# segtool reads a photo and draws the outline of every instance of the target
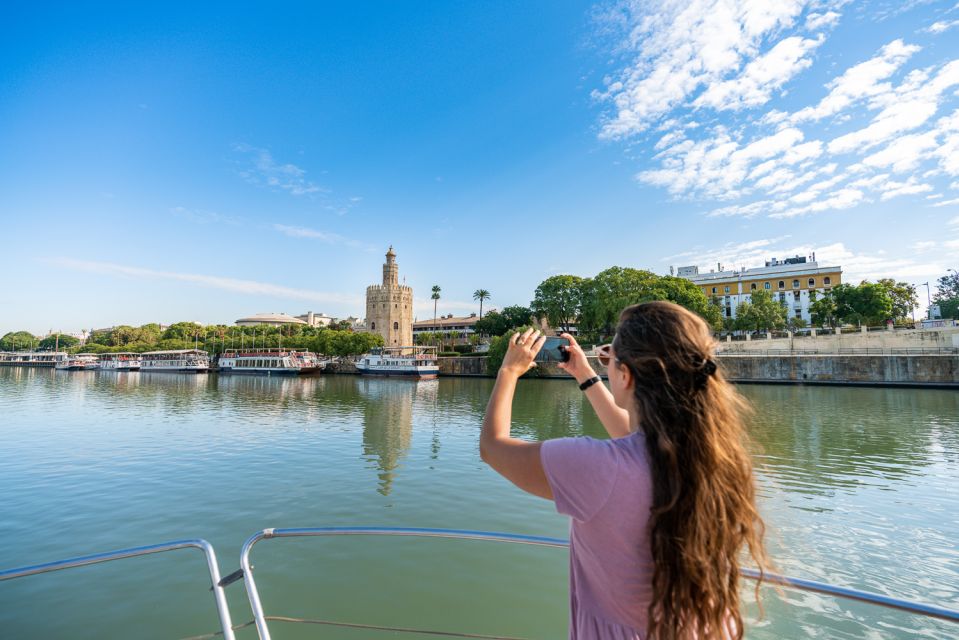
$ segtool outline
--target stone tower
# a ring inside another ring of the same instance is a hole
[[[413,312],[413,293],[411,287],[399,284],[398,266],[395,261],[396,255],[390,245],[383,268],[382,284],[367,286],[366,299],[366,323],[367,331],[382,334],[386,347],[411,346],[413,342],[412,332]]]

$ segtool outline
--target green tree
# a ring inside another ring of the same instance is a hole
[[[918,306],[918,294],[915,286],[904,282],[897,282],[893,279],[889,278],[878,279],[876,284],[886,291],[892,302],[892,308],[891,319],[894,321],[900,321],[911,317],[915,308]]]
[[[788,328],[792,331],[794,331],[808,327],[808,324],[806,320],[800,317],[790,317],[787,323]]]
[[[194,322],[178,322],[168,326],[166,330],[160,336],[161,340],[171,340],[192,341],[198,329],[202,329],[201,325]]]
[[[581,307],[584,279],[580,277],[571,275],[558,275],[548,278],[539,284],[534,293],[534,298],[531,304],[531,309],[538,318],[545,318],[551,327],[561,328],[564,332],[570,332],[570,325],[577,321]]]
[[[873,326],[881,324],[892,317],[893,309],[893,301],[886,289],[879,284],[863,281],[858,286],[840,285],[836,288],[846,287],[841,293],[843,303],[839,309],[844,310],[843,318],[846,322],[864,324],[868,326]]]
[[[437,305],[440,298],[441,288],[437,285],[432,285],[432,291],[431,298],[434,302],[434,329],[436,325],[437,313]]]
[[[684,278],[669,276],[660,276],[648,271],[617,267],[612,267],[583,282],[580,321],[580,330],[589,333],[596,333],[607,336],[612,334],[620,312],[627,306],[647,301],[662,300],[674,302],[701,316],[716,330],[722,328],[722,315],[719,308],[711,304],[698,286]]]
[[[933,300],[939,306],[943,318],[959,318],[959,272],[953,269],[949,269],[946,275],[940,277],[937,281],[937,290]]]
[[[490,299],[491,295],[489,291],[484,289],[477,289],[473,294],[473,299],[480,301],[479,318],[482,319],[483,315],[483,304],[484,300]],[[435,317],[434,320],[435,323]]]
[[[35,348],[38,340],[33,334],[27,331],[18,331],[14,332],[9,332],[0,339],[0,350],[6,351],[27,350]]]
[[[833,290],[827,290],[820,296],[813,296],[814,291],[810,295],[811,302],[809,307],[813,325],[823,327],[835,327],[840,321],[837,302]]]
[[[750,301],[741,303],[737,309],[736,328],[749,331],[767,331],[784,328],[787,322],[787,310],[785,306],[774,299],[771,293],[763,290],[751,292]]]
[[[80,343],[79,339],[69,335],[61,334],[54,334],[43,339],[38,343],[38,348],[48,350],[52,350],[55,348],[65,350],[77,345]]]
[[[500,336],[518,327],[531,325],[533,318],[533,313],[529,308],[516,305],[506,306],[502,311],[490,311],[482,320],[478,320],[474,326],[474,331],[483,335]]]

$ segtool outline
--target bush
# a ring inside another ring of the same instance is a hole
[[[455,351],[443,351],[438,353],[439,358],[440,357],[457,357],[461,355],[461,354]]]
[[[473,345],[454,345],[452,350],[460,354],[464,354],[469,353],[473,351]]]

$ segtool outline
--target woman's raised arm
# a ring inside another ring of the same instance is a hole
[[[613,438],[623,437],[630,434],[632,430],[629,413],[616,404],[612,394],[604,383],[600,382],[589,387],[585,392],[586,396],[607,432]],[[570,355],[570,361],[557,365],[574,377],[579,384],[597,375],[595,371],[589,363],[586,354],[573,336],[564,332],[561,337],[566,338],[570,343],[569,351]]]

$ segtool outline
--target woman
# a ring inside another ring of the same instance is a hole
[[[570,639],[684,639],[742,638],[744,626],[740,609],[740,554],[745,544],[760,569],[767,563],[762,541],[764,527],[755,504],[755,488],[742,419],[746,404],[724,378],[713,360],[714,342],[705,321],[682,307],[668,302],[650,302],[629,307],[622,312],[613,343],[597,349],[600,362],[608,367],[608,389],[600,380],[572,335],[569,362],[561,365],[580,385],[612,439],[566,438],[533,443],[510,437],[511,403],[518,378],[530,368],[545,338],[532,330],[512,336],[484,418],[480,442],[481,456],[491,467],[525,491],[555,501],[557,511],[571,517],[570,548]]]

